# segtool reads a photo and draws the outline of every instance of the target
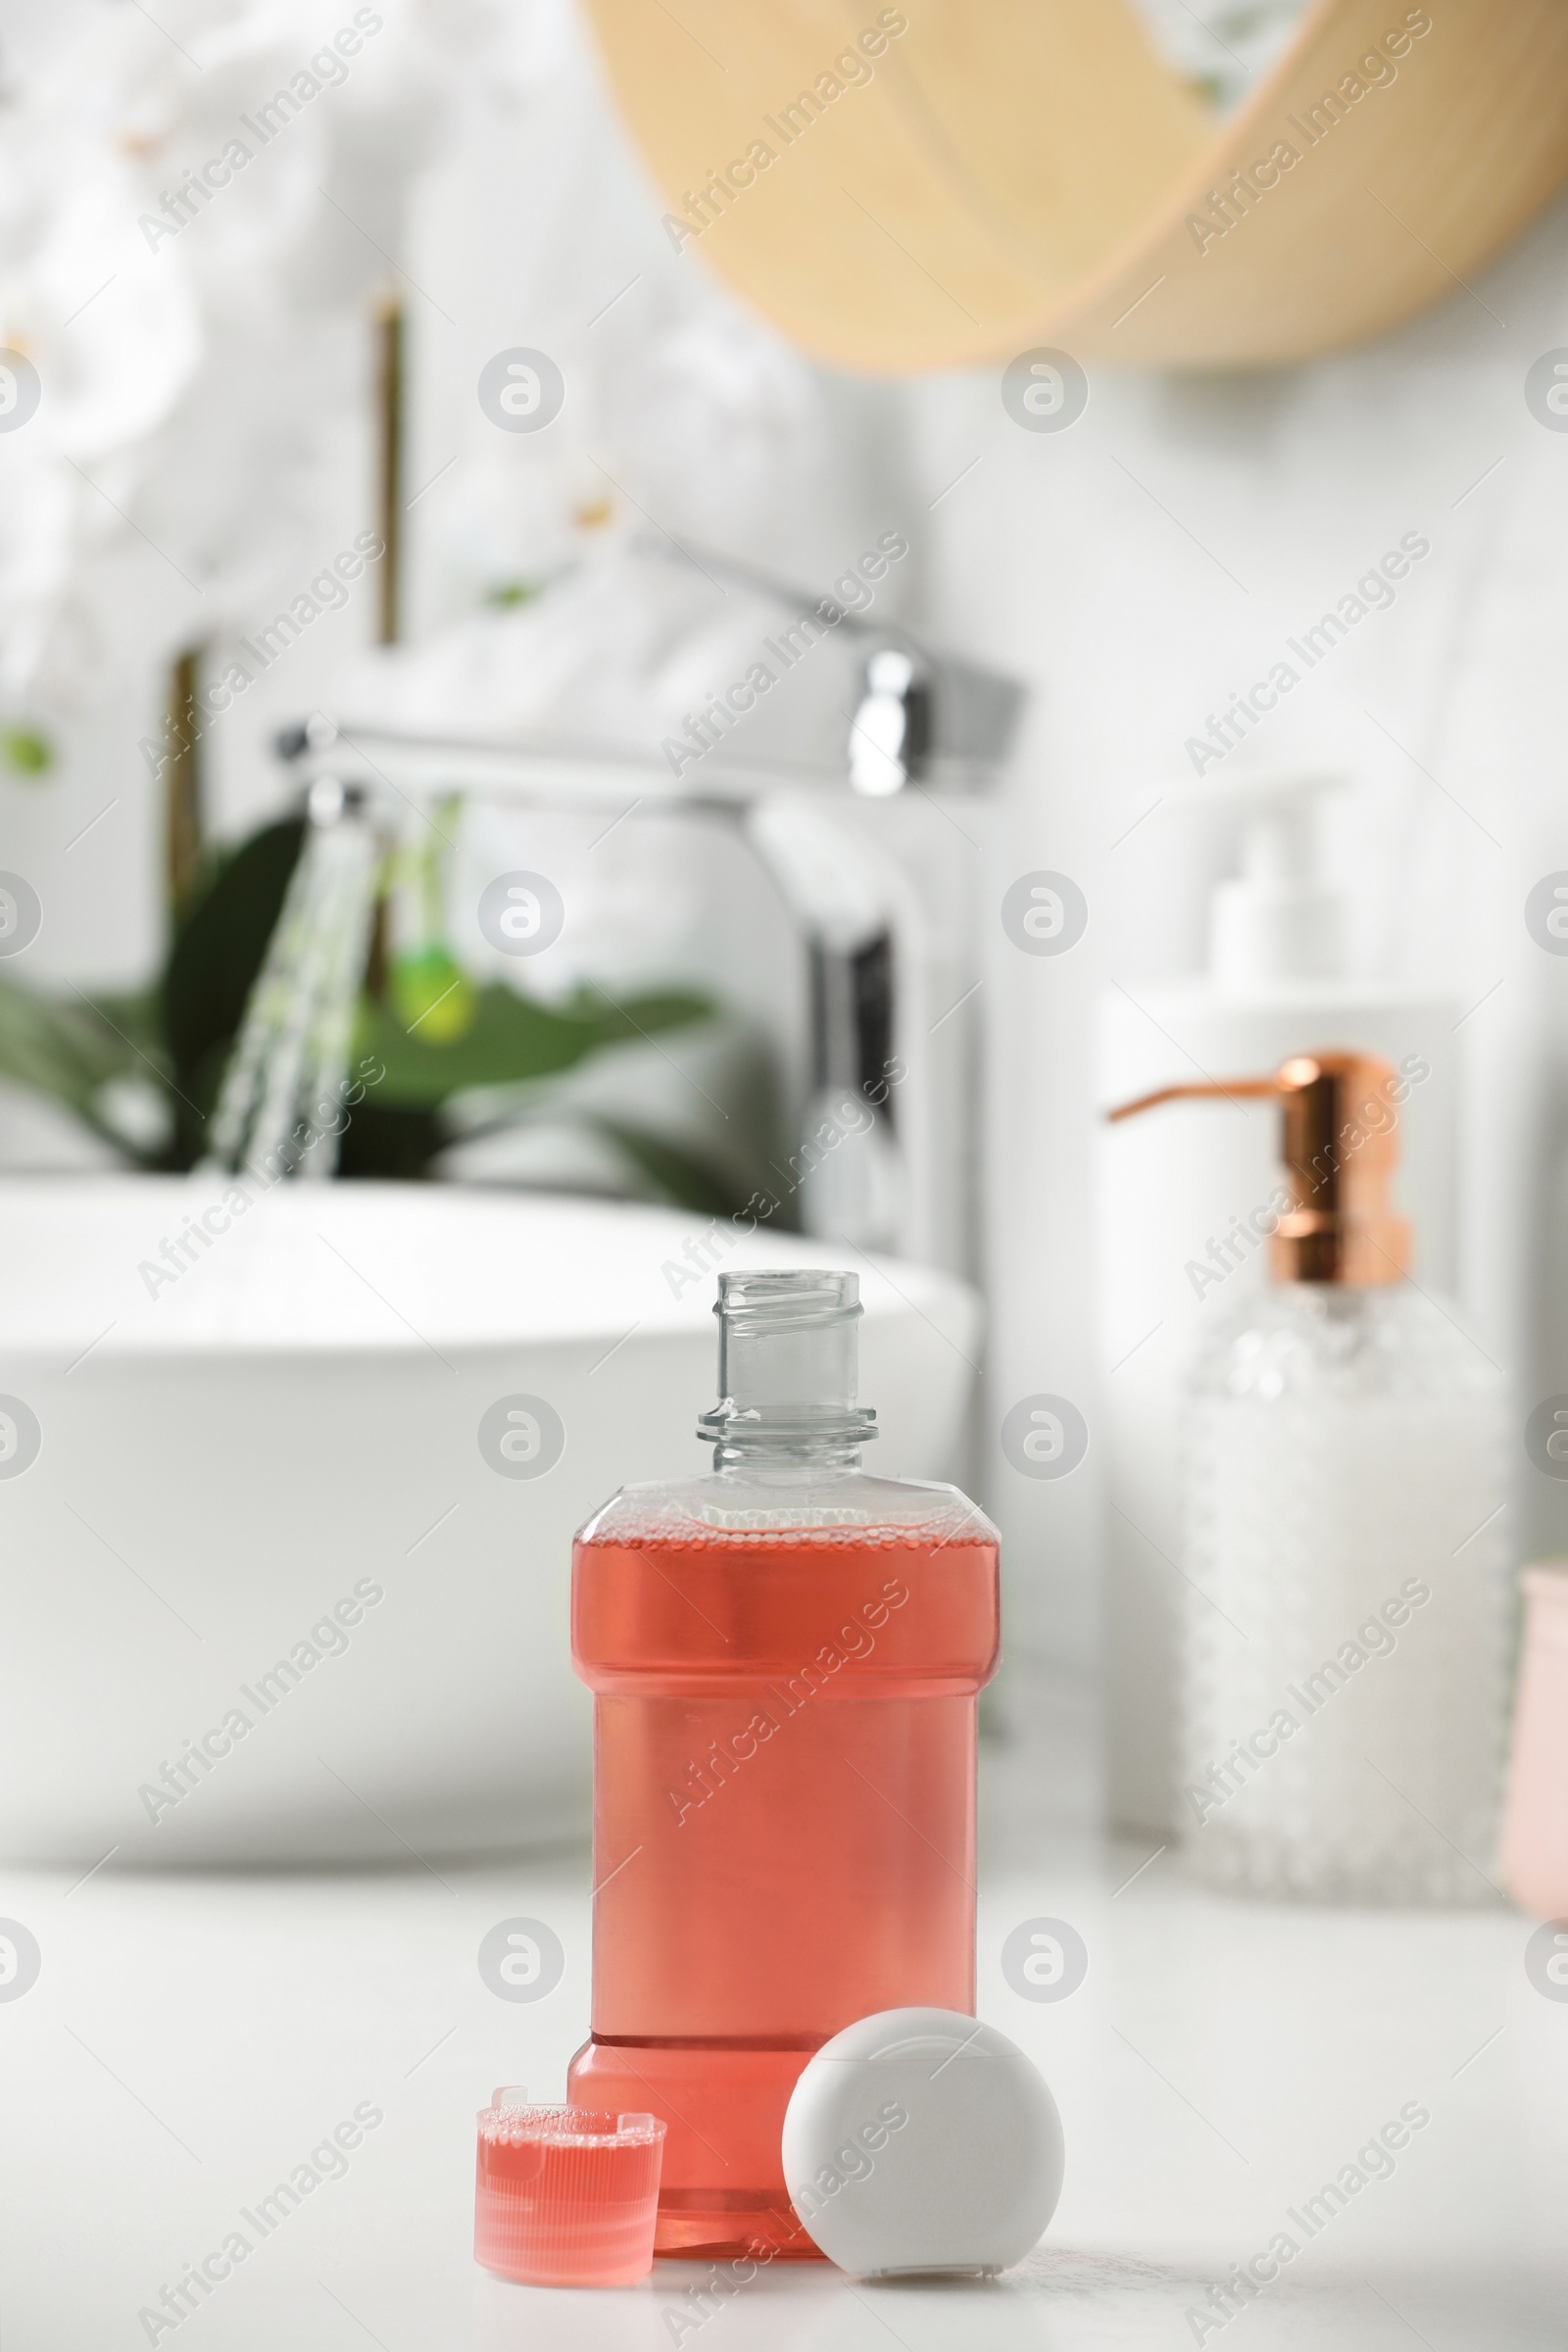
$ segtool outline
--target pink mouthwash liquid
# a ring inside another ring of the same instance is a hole
[[[649,2114],[601,2114],[569,2106],[527,2104],[525,2093],[501,2088],[477,2120],[474,2257],[481,2266],[503,2277],[537,2285],[634,2284],[651,2267],[663,2125]]]
[[[721,1277],[721,1405],[702,1426],[717,1443],[715,1475],[687,1485],[624,1490],[580,1534],[574,1552],[573,1645],[577,1670],[596,1693],[593,2034],[571,2066],[568,2098],[595,2109],[651,2111],[667,2125],[656,2252],[815,2256],[787,2199],[779,2150],[785,2104],[809,2053],[848,2024],[877,2010],[918,2004],[973,2012],[977,1694],[995,1668],[1000,1628],[995,1531],[956,1489],[867,1478],[857,1465],[872,1417],[854,1407],[856,1277],[768,1273]]]

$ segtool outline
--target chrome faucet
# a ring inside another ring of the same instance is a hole
[[[594,742],[577,733],[508,740],[315,715],[277,738],[277,751],[308,789],[325,777],[355,784],[387,808],[440,792],[621,810],[629,801],[698,809],[735,828],[784,897],[807,956],[810,1010],[808,1097],[801,1120],[801,1210],[807,1230],[965,1269],[966,1205],[953,1197],[957,1176],[935,1165],[955,1136],[971,1132],[973,1055],[963,1051],[961,1029],[943,1042],[950,1065],[938,1084],[924,1065],[910,1084],[918,929],[895,910],[918,899],[906,876],[895,885],[898,858],[835,813],[857,802],[986,791],[1002,768],[1015,730],[1023,691],[1006,677],[928,647],[908,630],[836,606],[837,659],[815,663],[805,697],[794,680],[787,714],[760,698],[749,719],[677,776],[661,758],[656,729],[644,743]],[[729,559],[634,542],[627,561],[693,565],[724,595],[726,580],[781,612],[825,612],[836,600],[801,594]],[[830,1171],[813,1164],[813,1139],[836,1107],[850,1113],[855,1148],[834,1151]],[[921,1027],[928,1035],[951,1007],[927,1003]],[[887,886],[847,887],[847,878],[874,876],[880,858]],[[376,657],[383,662],[418,661],[417,647]],[[600,649],[608,670],[617,649]]]

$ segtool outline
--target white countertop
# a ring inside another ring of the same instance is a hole
[[[1568,2006],[1535,1990],[1522,1964],[1530,1924],[1508,1908],[1435,1914],[1292,1910],[1198,1893],[1171,1853],[1099,1845],[1027,1804],[1034,1764],[1015,1749],[989,1768],[1023,1800],[992,1815],[980,1919],[980,2011],[1029,2049],[1054,2089],[1066,2132],[1067,2179],[1058,2214],[1037,2253],[999,2282],[868,2286],[813,2265],[766,2271],[694,2331],[670,2322],[700,2266],[660,2264],[643,2287],[608,2292],[525,2289],[484,2278],[470,2262],[474,2111],[502,2081],[556,2097],[587,2018],[587,1856],[353,1874],[151,1877],[0,1870],[0,1912],[26,1924],[43,1951],[38,1982],[1,2009],[0,2337],[6,2352],[110,2352],[150,2340],[138,2314],[365,2102],[384,2119],[264,2240],[161,2344],[264,2352],[449,2352],[701,2344],[703,2352],[895,2352],[1212,2343],[1441,2352],[1563,2346],[1568,2337]],[[474,1955],[486,1929],[519,1914],[553,1924],[567,1954],[563,1982],[537,2005],[501,2002],[480,1980]],[[1087,1981],[1065,2001],[1031,2003],[1006,1988],[998,1956],[1009,1928],[1040,1915],[1071,1921],[1091,1954]],[[1310,2240],[1290,2218],[1409,2101],[1431,2114],[1396,2158]],[[1283,2229],[1302,2249],[1245,2312],[1201,2332],[1187,2314]]]

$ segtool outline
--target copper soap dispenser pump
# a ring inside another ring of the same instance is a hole
[[[1503,1520],[1508,1446],[1505,1376],[1440,1300],[1408,1279],[1409,1231],[1388,1204],[1401,1105],[1426,1070],[1419,1055],[1394,1066],[1364,1051],[1292,1054],[1272,1076],[1170,1086],[1123,1107],[1120,1115],[1181,1098],[1278,1098],[1283,1114],[1284,1185],[1250,1222],[1258,1240],[1284,1204],[1269,1245],[1275,1281],[1238,1284],[1203,1313],[1186,1375],[1178,1460],[1182,1528],[1175,1812],[1191,1867],[1204,1884],[1285,1899],[1416,1903],[1483,1900],[1493,1889],[1478,1862],[1493,1843],[1511,1636]]]
[[[1388,1190],[1398,1161],[1397,1103],[1409,1087],[1386,1061],[1369,1053],[1336,1050],[1292,1055],[1272,1075],[1170,1085],[1112,1108],[1107,1115],[1112,1123],[1177,1100],[1276,1098],[1283,1111],[1281,1157],[1292,1201],[1269,1238],[1269,1269],[1276,1281],[1369,1286],[1398,1282],[1409,1270],[1409,1224],[1389,1206]]]

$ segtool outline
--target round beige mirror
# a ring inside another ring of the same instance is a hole
[[[1036,347],[1063,347],[1079,358],[1191,368],[1282,365],[1364,340],[1465,287],[1568,176],[1568,11],[1559,0],[1314,0],[1284,55],[1240,110],[1223,122],[1160,61],[1125,0],[587,0],[616,98],[662,194],[666,234],[800,345],[830,365],[892,375],[1007,359]]]

